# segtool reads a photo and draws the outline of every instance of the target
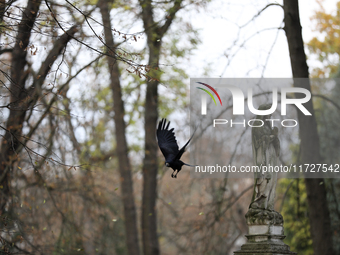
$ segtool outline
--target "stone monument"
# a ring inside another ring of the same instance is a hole
[[[247,240],[246,244],[242,245],[241,250],[233,252],[236,255],[278,255],[289,254],[294,255],[295,253],[290,251],[290,247],[283,242],[284,237],[283,223],[283,219],[282,215],[274,210],[274,204],[275,192],[277,181],[277,172],[265,172],[261,171],[254,174],[254,188],[252,200],[248,211],[245,216],[248,227],[248,235],[246,235]],[[269,170],[269,166],[274,166],[278,165],[278,159],[280,152],[280,142],[278,138],[278,127],[272,128],[272,122],[264,120],[270,119],[271,115],[257,115],[256,119],[258,123],[254,123],[253,125],[259,126],[263,123],[262,127],[252,127],[252,134],[253,164],[260,167],[266,166]],[[267,110],[271,108],[271,104],[264,104],[259,107],[259,110]]]

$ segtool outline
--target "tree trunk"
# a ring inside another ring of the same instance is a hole
[[[4,22],[3,21],[3,19],[6,7],[6,1],[4,0],[0,0],[0,23]]]
[[[142,216],[143,249],[144,255],[156,255],[160,254],[157,230],[156,199],[157,199],[157,181],[158,165],[157,154],[158,148],[156,138],[156,129],[158,117],[158,89],[159,81],[147,81],[147,87],[145,103],[145,155],[143,163],[143,193]],[[159,62],[161,42],[153,39],[148,35],[149,58],[148,65],[152,68],[159,68]]]
[[[157,193],[157,179],[158,165],[157,154],[158,148],[156,138],[156,130],[158,115],[158,87],[160,76],[158,73],[161,45],[163,36],[167,31],[175,17],[176,13],[180,10],[181,6],[182,0],[177,0],[173,1],[173,6],[169,9],[167,14],[164,19],[165,23],[160,27],[154,20],[152,2],[151,0],[139,0],[142,10],[142,17],[147,37],[147,43],[149,51],[149,60],[148,64],[154,72],[150,72],[152,77],[157,80],[147,81],[147,87],[145,107],[145,155],[143,163],[143,193],[142,216],[143,250],[145,255],[156,255],[160,254],[157,230],[156,203]]]
[[[22,19],[19,25],[16,41],[12,54],[11,79],[10,90],[11,94],[10,101],[11,103],[9,116],[6,125],[6,132],[1,142],[0,161],[0,183],[2,187],[0,195],[0,214],[4,213],[5,206],[9,197],[9,185],[8,181],[9,177],[9,173],[12,163],[15,159],[15,153],[20,143],[21,133],[27,107],[25,107],[25,100],[28,96],[25,86],[26,78],[24,74],[24,69],[26,65],[26,59],[27,51],[25,50],[29,43],[31,32],[42,0],[38,0],[36,1],[29,1],[25,10],[22,15]]]
[[[156,129],[156,125],[158,117],[158,81],[147,82],[147,88],[145,106],[145,155],[143,163],[143,194],[142,217],[143,247],[144,255],[155,255],[160,254],[157,230],[156,202],[157,194],[157,177],[158,167],[157,152]],[[150,52],[149,65],[153,67],[158,66],[159,53],[154,53],[160,50],[158,49],[149,48]]]
[[[311,229],[311,234],[313,242],[314,254],[333,255],[332,236],[330,221],[330,216],[326,198],[326,190],[323,178],[312,178],[314,179],[305,178],[309,211],[309,218]],[[301,27],[299,15],[298,0],[284,0],[284,13],[285,29],[289,48],[291,64],[292,68],[293,78],[309,78],[309,74],[301,31]],[[301,163],[320,163],[320,152],[319,137],[317,131],[317,125],[314,113],[313,104],[312,99],[304,105],[312,115],[307,117],[300,111],[298,111],[301,156]],[[311,91],[310,80],[294,79],[294,86],[304,88]],[[302,95],[296,94],[296,98]]]
[[[41,0],[29,0],[22,16],[19,26],[15,44],[12,53],[10,88],[11,97],[10,95],[9,115],[6,124],[5,134],[1,142],[0,159],[0,183],[2,187],[0,195],[0,214],[5,211],[5,206],[9,197],[9,171],[13,164],[17,158],[17,154],[24,145],[21,140],[22,130],[24,124],[26,113],[29,107],[33,107],[37,100],[41,91],[41,87],[54,62],[60,54],[74,34],[77,32],[77,27],[73,26],[55,41],[51,50],[39,69],[37,77],[33,77],[33,85],[26,89],[26,82],[31,70],[27,66],[27,59],[26,61],[27,51],[26,49],[29,44],[32,30],[41,4]]]
[[[120,80],[120,75],[117,63],[115,57],[115,51],[111,25],[110,20],[110,13],[108,7],[108,1],[102,0],[97,3],[100,9],[103,21],[105,38],[108,54],[112,56],[107,58],[110,75],[110,85],[113,96],[114,118],[115,126],[116,146],[116,150],[118,158],[119,170],[120,174],[121,188],[123,199],[125,221],[126,243],[130,255],[136,255],[140,254],[137,226],[137,221],[136,210],[133,191],[133,184],[131,167],[128,155],[128,148],[126,138],[126,125],[124,119],[125,110],[124,109],[124,103],[122,99],[122,94]]]

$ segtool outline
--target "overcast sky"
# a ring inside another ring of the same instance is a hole
[[[203,74],[203,68],[209,64],[212,71],[210,77],[261,77],[263,69],[265,65],[264,77],[291,77],[290,65],[288,48],[286,38],[284,31],[275,29],[283,25],[283,10],[277,6],[273,6],[264,11],[261,15],[252,21],[245,27],[239,29],[239,26],[246,24],[254,15],[271,1],[231,0],[226,1],[220,0],[209,3],[205,10],[192,15],[192,23],[195,28],[201,29],[200,36],[203,41],[192,60],[193,64],[189,72],[191,77],[196,77],[198,73]],[[301,21],[303,29],[303,38],[306,44],[316,33],[312,31],[316,25],[310,20],[316,10],[320,9],[316,0],[299,0]],[[336,10],[336,0],[324,0],[323,5],[328,12]],[[310,66],[318,64],[314,61],[309,61]],[[234,42],[238,37],[237,45],[233,46]],[[243,44],[246,39],[252,36],[252,38]],[[277,2],[282,5],[282,0]]]

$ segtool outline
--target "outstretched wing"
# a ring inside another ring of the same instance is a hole
[[[191,137],[187,142],[178,152],[176,156],[176,159],[179,160],[185,151],[185,150],[187,146],[190,142],[194,135],[196,131],[196,129],[195,129]]]
[[[173,128],[169,130],[170,120],[167,124],[165,119],[164,118],[159,122],[156,134],[157,136],[158,144],[166,160],[166,161],[170,161],[174,159],[178,153],[179,152],[179,148],[176,140],[174,132],[173,133],[174,128]]]

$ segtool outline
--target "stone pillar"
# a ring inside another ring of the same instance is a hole
[[[275,211],[271,211],[267,210],[250,208],[245,216],[247,221],[248,229],[248,235],[246,235],[247,241],[245,244],[241,246],[241,250],[234,252],[234,255],[282,255],[286,254],[295,255],[296,253],[290,251],[290,247],[283,242],[284,237],[283,222],[283,218],[281,214]]]

